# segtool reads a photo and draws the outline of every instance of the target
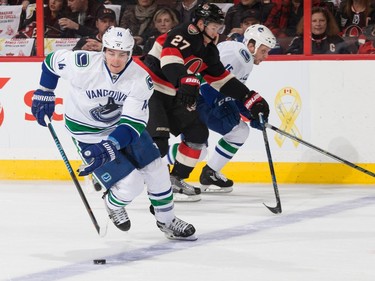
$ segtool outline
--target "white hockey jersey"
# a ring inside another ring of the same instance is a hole
[[[133,130],[139,135],[142,133],[146,126],[148,119],[148,101],[153,92],[153,83],[148,73],[132,60],[127,65],[124,71],[119,74],[111,74],[105,64],[103,58],[103,52],[95,52],[59,50],[47,56],[44,62],[45,66],[54,74],[69,81],[70,87],[64,100],[65,120],[65,125],[73,137],[81,142],[90,143],[97,143],[104,139],[120,124],[129,126]]]
[[[226,69],[236,76],[235,77],[243,83],[245,83],[247,79],[253,68],[253,57],[250,53],[246,46],[242,42],[232,41],[223,41],[217,45],[220,55],[220,59]]]

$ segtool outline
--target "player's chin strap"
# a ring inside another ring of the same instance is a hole
[[[216,39],[216,35],[214,38],[208,35],[205,30],[207,26],[208,25],[204,25],[204,29],[201,33],[207,37],[212,41],[210,42],[215,42],[217,38]]]

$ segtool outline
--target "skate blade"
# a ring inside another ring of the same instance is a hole
[[[166,238],[170,239],[171,240],[188,241],[196,241],[198,238],[194,235],[193,235],[186,237],[177,237],[172,234],[164,233]]]
[[[175,202],[196,202],[201,200],[201,196],[199,195],[189,195],[178,193],[173,193],[174,201]]]
[[[233,191],[233,188],[231,187],[221,187],[209,185],[210,186],[205,185],[201,185],[201,192],[204,193],[229,193]]]

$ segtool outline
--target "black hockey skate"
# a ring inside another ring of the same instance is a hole
[[[108,212],[109,216],[109,217],[117,228],[123,231],[127,231],[130,229],[131,225],[131,223],[127,213],[125,209],[125,207],[120,208],[116,210],[113,210],[107,207],[107,205],[105,204],[107,212]]]
[[[197,187],[195,187],[187,183],[182,179],[180,179],[177,177],[171,174],[170,178],[172,186],[174,198],[174,201],[179,202],[195,202],[201,200],[201,195],[200,197],[201,189]]]
[[[228,193],[232,191],[233,181],[229,179],[228,179],[222,174],[218,172],[216,172],[207,165],[202,169],[202,172],[200,176],[200,180],[201,188],[202,192],[211,193]]]
[[[197,238],[194,234],[196,230],[195,230],[194,226],[176,217],[175,217],[169,225],[167,225],[158,221],[157,220],[157,225],[162,232],[164,232],[165,236],[169,239],[174,240],[182,240],[193,241],[197,240]]]

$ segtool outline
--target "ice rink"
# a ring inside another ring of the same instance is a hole
[[[198,240],[194,242],[168,241],[155,225],[154,217],[148,212],[149,203],[145,192],[127,208],[133,226],[128,233],[121,233],[110,221],[106,237],[99,237],[72,182],[41,182],[1,181],[0,186],[0,236],[0,280],[20,281],[25,280],[73,280],[182,281],[250,281],[318,281],[375,281],[375,189],[374,185],[358,186],[330,185],[279,185],[283,214],[274,215],[262,204],[276,206],[272,184],[235,185],[234,191],[226,195],[204,195],[199,203],[175,203],[177,216],[191,223],[196,227]],[[89,185],[81,183],[94,213],[103,228],[107,222],[107,215],[101,197],[101,192],[97,192]],[[106,265],[93,265],[93,259],[107,259]]]

